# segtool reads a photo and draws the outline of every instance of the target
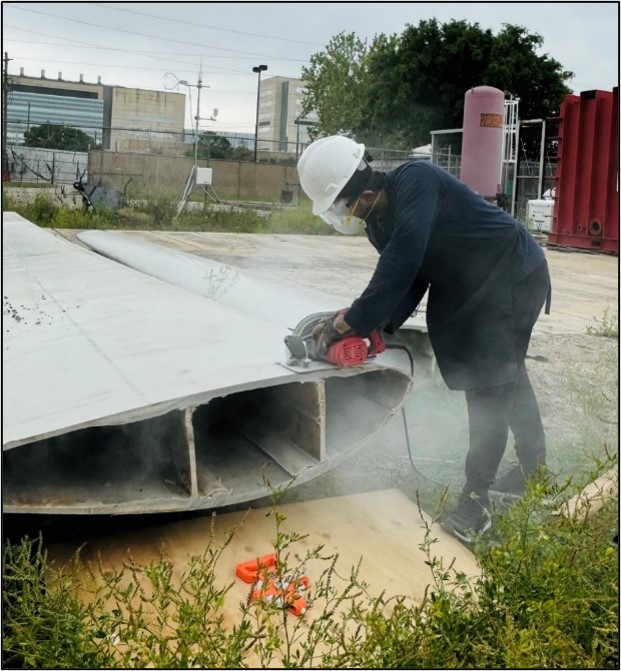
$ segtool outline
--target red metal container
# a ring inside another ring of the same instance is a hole
[[[619,157],[618,134],[618,87],[611,92],[598,90],[582,92],[579,96],[568,95],[561,106],[560,117],[558,158],[555,180],[555,203],[552,228],[547,242],[551,245],[614,253],[619,252],[619,205],[618,182]]]

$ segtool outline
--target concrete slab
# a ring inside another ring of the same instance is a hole
[[[249,270],[275,278],[280,278],[342,298],[345,307],[364,290],[377,262],[377,253],[364,237],[351,238],[331,236],[236,234],[222,233],[117,231],[118,235],[141,239]],[[618,305],[619,264],[617,256],[567,251],[546,248],[545,253],[549,264],[553,287],[551,316],[541,316],[534,333],[585,333],[588,326],[594,326],[594,319],[601,319],[605,311]],[[79,231],[58,231],[75,241]]]

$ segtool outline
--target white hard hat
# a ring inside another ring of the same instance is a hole
[[[364,159],[365,146],[343,136],[330,136],[317,140],[310,144],[302,154],[297,164],[297,168],[301,186],[305,193],[313,201],[312,210],[313,214],[320,215],[330,207],[357,169],[366,167],[366,163]]]

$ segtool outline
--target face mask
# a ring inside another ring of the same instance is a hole
[[[341,198],[336,200],[333,204],[327,211],[320,215],[322,219],[340,233],[346,235],[354,235],[359,233],[364,230],[365,220],[351,214],[356,208],[359,201],[359,197],[351,207],[347,207],[345,199]],[[371,214],[379,198],[379,191],[367,216]]]

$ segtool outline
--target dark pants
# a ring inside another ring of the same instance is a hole
[[[475,388],[466,390],[466,398],[469,417],[470,445],[466,460],[466,492],[486,493],[492,484],[505,451],[510,428],[515,438],[515,447],[519,462],[525,474],[532,474],[539,464],[545,464],[546,454],[545,437],[538,404],[525,367],[523,363],[534,325],[548,294],[550,282],[546,262],[526,279],[516,284],[513,291],[514,311],[516,318],[516,347],[522,362],[521,371],[516,381],[509,384]]]

